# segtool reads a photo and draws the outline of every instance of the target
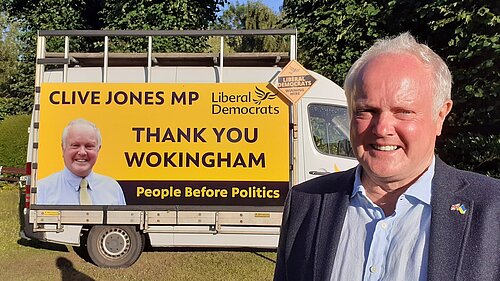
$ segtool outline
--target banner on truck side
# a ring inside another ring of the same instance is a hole
[[[174,205],[178,204],[197,205],[283,205],[289,186],[289,105],[269,84],[261,83],[239,84],[134,84],[92,83],[45,83],[41,85],[38,157],[38,181],[65,168],[61,148],[61,132],[70,121],[81,118],[93,122],[101,131],[102,145],[92,171],[110,177],[117,181],[124,193],[127,205]]]

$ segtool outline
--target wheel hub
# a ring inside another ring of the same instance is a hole
[[[124,230],[118,229],[112,229],[104,234],[101,241],[100,245],[103,252],[107,257],[112,258],[117,258],[124,255],[129,251],[130,247],[130,238]]]

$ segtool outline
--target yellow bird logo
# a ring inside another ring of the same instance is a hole
[[[256,94],[258,98],[259,99],[253,99],[254,102],[258,105],[260,105],[262,101],[267,100],[271,100],[276,98],[277,96],[276,94],[271,92],[271,91],[266,92],[256,87]]]

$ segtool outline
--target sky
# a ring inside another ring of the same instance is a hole
[[[271,8],[273,11],[278,12],[280,8],[283,4],[283,0],[261,0],[261,2]],[[238,2],[241,4],[247,3],[247,0],[229,0],[231,4]],[[255,1],[257,0],[252,0]]]

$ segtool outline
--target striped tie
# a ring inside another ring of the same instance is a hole
[[[83,177],[80,183],[80,192],[79,190],[80,196],[80,205],[92,205],[92,201],[88,192],[88,181],[84,178]]]

